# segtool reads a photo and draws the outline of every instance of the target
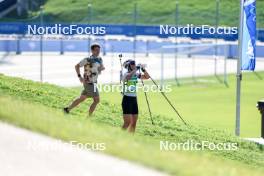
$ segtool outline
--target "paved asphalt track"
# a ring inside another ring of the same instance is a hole
[[[66,53],[65,55],[61,55],[52,53],[44,53],[43,58],[43,81],[46,82],[62,86],[81,86],[76,75],[74,67],[80,60],[88,55],[84,53]],[[27,53],[20,55],[11,54],[6,55],[0,54],[0,72],[7,75],[20,77],[37,81],[40,81],[40,58],[39,54],[33,53]],[[177,64],[177,70],[178,78],[209,75],[214,75],[214,58],[208,56],[202,57],[193,57],[189,58],[185,56],[179,56]],[[119,81],[120,64],[118,56],[118,53],[111,53],[103,57],[104,64],[106,69],[99,77],[98,83],[118,83]],[[136,57],[137,63],[147,64],[147,69],[154,79],[160,80],[162,67],[161,58],[161,54],[153,54],[148,57],[139,53]],[[163,78],[165,79],[174,78],[175,72],[175,64],[173,55],[166,54],[164,57],[163,69],[164,67]],[[228,59],[227,62],[227,73],[236,73],[236,60]],[[217,74],[223,74],[224,70],[224,58],[218,58],[217,63]],[[264,70],[264,59],[258,59],[256,66],[256,71]],[[133,58],[131,54],[123,54],[123,61]]]
[[[81,149],[70,145],[49,137],[34,133],[27,130],[18,128],[2,122],[0,122],[0,175],[3,176],[104,176],[108,175],[115,176],[161,176],[165,174],[159,172],[136,164],[96,152]]]

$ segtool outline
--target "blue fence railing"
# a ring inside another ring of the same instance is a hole
[[[135,27],[134,25],[122,25],[100,24],[94,24],[90,25],[84,24],[77,24],[78,26],[83,28],[88,27],[103,27],[105,28],[105,32],[104,34],[100,34],[100,33],[94,35],[119,35],[133,36],[138,35],[153,36],[157,36],[161,38],[165,38],[174,36],[176,35],[172,33],[164,34],[166,33],[161,33],[160,28],[160,26],[155,26],[139,25]],[[237,40],[238,36],[237,34],[210,34],[209,31],[204,31],[204,33],[202,34],[195,33],[183,34],[183,29],[179,29],[178,32],[179,31],[177,36],[182,37],[188,37],[192,39],[210,38],[214,38],[223,39],[229,41],[233,41]],[[28,25],[35,25],[38,27],[37,28],[41,26],[38,24],[13,23],[0,23],[0,34],[27,34],[28,32]],[[259,42],[260,41],[264,42],[264,29],[258,29],[257,34]],[[55,25],[53,24],[45,24],[41,27],[52,27]],[[71,25],[69,24],[61,24],[62,27],[69,26]],[[73,32],[72,34],[77,34]],[[192,27],[195,28],[199,28],[197,27]]]
[[[133,36],[138,35],[153,36],[157,36],[163,38],[172,37],[176,35],[171,33],[165,34],[166,33],[160,31],[160,26],[149,26],[139,25],[135,27],[134,25],[122,25],[100,24],[94,24],[90,25],[84,24],[77,24],[78,26],[83,28],[88,27],[104,27],[105,29],[105,33],[103,34],[94,34],[97,35],[120,35]],[[38,24],[13,23],[0,23],[0,34],[27,34],[28,32],[28,25],[35,25],[38,27],[37,28],[41,26]],[[179,29],[179,33],[181,33],[176,36],[183,37],[188,37],[192,39],[210,38],[214,38],[223,39],[229,41],[233,41],[237,40],[238,36],[237,34],[210,34],[209,31],[204,31],[204,33],[203,34],[191,33],[187,34],[183,34],[183,29]],[[258,29],[257,34],[259,42],[260,41],[264,42],[264,29]],[[55,25],[53,24],[45,24],[41,27],[52,27]],[[68,26],[71,24],[61,24],[62,27]],[[72,34],[77,34],[73,32]],[[199,28],[197,27],[192,27],[195,28]]]
[[[66,52],[88,52],[88,44],[87,40],[77,40],[71,39],[73,40],[43,40],[43,52],[53,52],[62,54]],[[16,40],[0,40],[0,52],[15,52],[18,54],[25,52],[40,52],[40,40],[22,39]],[[133,42],[126,40],[111,40],[95,39],[90,42],[95,42],[101,45],[103,53],[113,52],[118,53],[134,53]],[[160,48],[167,45],[172,46],[173,44],[172,42],[164,41],[157,41],[153,40],[151,41],[147,41],[137,40],[136,45],[135,52],[144,54],[148,55],[150,53],[156,53],[156,54],[161,52]],[[235,58],[239,55],[237,54],[238,48],[236,44],[228,44],[224,45],[219,45],[217,51],[217,55],[221,56],[225,56],[229,58]],[[213,56],[215,53],[215,47],[213,46],[211,47],[206,47],[201,50],[196,50],[193,52],[191,52],[191,55],[209,55]],[[257,57],[264,58],[264,45],[257,45],[256,52]],[[168,49],[165,53],[174,53],[176,49]],[[188,45],[188,43],[180,43],[184,45]],[[179,49],[179,53],[187,53],[180,51]]]

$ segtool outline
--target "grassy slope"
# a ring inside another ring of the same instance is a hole
[[[184,118],[194,124],[204,125],[219,129],[225,129],[230,133],[234,133],[235,119],[235,99],[236,79],[235,75],[229,75],[228,80],[229,84],[229,88],[227,88],[222,84],[217,83],[217,81],[214,77],[200,78],[201,79],[209,81],[208,83],[199,81],[199,77],[197,83],[184,83],[181,87],[177,87],[174,82],[169,82],[173,85],[173,91],[167,94]],[[243,74],[241,102],[241,135],[244,137],[260,137],[260,120],[261,120],[259,112],[256,107],[256,103],[259,99],[264,98],[263,89],[264,91],[264,80],[260,80],[254,73]],[[164,99],[159,93],[148,93],[151,108],[153,113],[172,118],[177,118],[175,114]],[[102,93],[102,99],[110,102],[119,105],[121,101],[120,93]],[[141,109],[147,112],[147,107],[143,93],[140,91],[138,96]],[[264,79],[264,72],[257,73]],[[191,79],[181,81],[192,81]],[[214,80],[216,83],[209,82]]]
[[[171,152],[159,151],[159,141],[142,135],[132,136],[126,133],[121,132],[119,128],[113,128],[107,125],[100,124],[93,121],[76,119],[79,116],[71,115],[66,118],[61,111],[56,110],[40,105],[35,104],[4,96],[0,96],[0,101],[0,120],[2,120],[28,129],[46,134],[56,138],[62,139],[66,141],[76,141],[84,143],[105,143],[106,149],[104,152],[117,156],[128,159],[165,171],[174,175],[202,175],[206,176],[215,175],[223,176],[232,175],[232,176],[261,175],[261,170],[253,168],[237,162],[222,160],[218,158],[202,154],[175,151]],[[187,168],[191,165],[192,169]],[[28,114],[30,111],[30,117]]]
[[[117,0],[113,1],[105,0],[91,0],[93,12],[92,22],[97,23],[133,23],[133,1],[125,0]],[[45,6],[45,15],[47,21],[60,22],[78,22],[80,21],[87,22],[88,6],[88,2],[85,0],[47,0]],[[159,1],[161,0],[137,0],[138,4],[138,10],[139,14],[138,23],[145,24],[174,24],[175,1],[167,0]],[[179,0],[180,18],[180,24],[204,24],[215,25],[215,1],[209,0]],[[239,1],[220,0],[220,25],[238,26],[239,5]],[[260,27],[264,27],[264,11],[260,9],[264,7],[264,1],[257,1],[258,25]]]
[[[94,141],[107,141],[109,149],[106,152],[122,157],[141,162],[154,167],[168,171],[175,174],[177,173],[186,174],[203,173],[206,164],[212,165],[204,171],[210,175],[217,173],[221,172],[215,168],[221,166],[220,170],[228,172],[220,175],[228,175],[232,172],[232,168],[236,168],[235,173],[243,174],[244,170],[240,168],[250,169],[246,165],[256,168],[262,168],[264,164],[263,157],[263,148],[251,143],[241,141],[237,138],[221,131],[195,125],[190,128],[185,127],[173,119],[155,115],[157,125],[151,126],[145,113],[140,120],[137,133],[134,138],[123,133],[118,133],[121,122],[120,116],[121,112],[119,107],[107,101],[102,101],[94,118],[88,121],[85,120],[87,103],[74,110],[69,118],[64,118],[61,114],[57,115],[61,108],[76,96],[79,92],[72,89],[68,89],[46,84],[42,84],[15,78],[12,78],[0,75],[0,93],[42,105],[56,110],[54,118],[52,113],[38,117],[38,111],[34,107],[30,111],[31,116],[26,115],[29,111],[30,107],[22,111],[25,114],[20,119],[20,106],[2,101],[1,111],[0,115],[1,119],[38,131],[60,138],[67,140],[74,139],[81,142]],[[238,142],[239,146],[239,151],[211,151],[207,150],[203,152],[163,152],[159,151],[158,140],[165,140],[181,142],[185,142],[190,139],[200,142],[206,140],[216,143],[223,142]],[[181,167],[191,162],[198,163],[193,170],[181,170]],[[127,153],[128,146],[131,146],[131,152]],[[89,125],[96,126],[89,131]],[[46,112],[43,106],[42,114]],[[201,158],[203,162],[199,162]],[[12,107],[19,107],[14,109]],[[11,115],[18,114],[18,116]],[[222,164],[225,162],[229,164]],[[97,129],[98,126],[98,131],[93,129]]]

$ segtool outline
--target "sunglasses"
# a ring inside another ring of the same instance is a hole
[[[135,61],[131,61],[130,64],[131,65],[135,65]]]

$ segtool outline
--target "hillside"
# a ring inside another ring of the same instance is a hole
[[[31,81],[0,75],[0,120],[9,122],[31,130],[39,132],[68,141],[72,140],[76,140],[83,143],[87,142],[106,141],[108,146],[106,152],[124,158],[139,162],[143,164],[157,168],[173,174],[188,175],[210,175],[214,174],[223,175],[247,175],[251,173],[258,175],[259,168],[263,173],[264,160],[263,162],[263,147],[243,141],[223,131],[200,126],[193,124],[189,127],[183,125],[177,120],[157,115],[153,115],[156,120],[156,125],[152,126],[145,112],[141,112],[142,116],[140,119],[137,132],[134,137],[120,131],[121,119],[121,109],[112,104],[107,101],[102,101],[93,119],[86,119],[87,102],[76,109],[68,116],[64,116],[60,109],[77,95],[79,91],[47,84],[43,84]],[[234,142],[238,143],[239,150],[235,151],[212,151],[207,148],[203,151],[195,152],[173,151],[160,151],[159,146],[159,140],[174,142],[184,142],[187,140],[193,140],[197,142],[208,141],[215,143],[224,142]],[[186,163],[193,165],[192,170],[186,169]],[[226,171],[221,173],[216,168],[222,169]],[[203,162],[199,163],[202,158]],[[209,166],[205,169],[200,169]]]
[[[89,22],[89,14],[93,14],[90,19],[92,23],[127,24],[134,24],[133,14],[134,10],[134,5],[133,1],[123,0],[117,0],[113,1],[105,0],[90,0],[92,12],[88,12],[88,1],[84,0],[45,0],[45,16],[44,20],[47,22],[62,22],[85,23]],[[161,0],[137,0],[138,8],[138,24],[175,24],[175,1],[167,0],[159,1]],[[201,24],[214,25],[215,23],[215,10],[216,8],[215,1],[207,0],[187,0],[189,1],[179,0],[179,24],[185,25],[188,24],[203,25]],[[239,18],[239,1],[220,0],[220,18],[219,25],[237,26]],[[264,6],[264,1],[257,1],[257,26],[264,28],[264,11],[262,10]],[[16,16],[15,19],[13,14],[7,18],[1,21],[17,21]],[[29,18],[34,18],[39,12],[34,11],[30,13]],[[34,19],[35,21],[39,19]]]

